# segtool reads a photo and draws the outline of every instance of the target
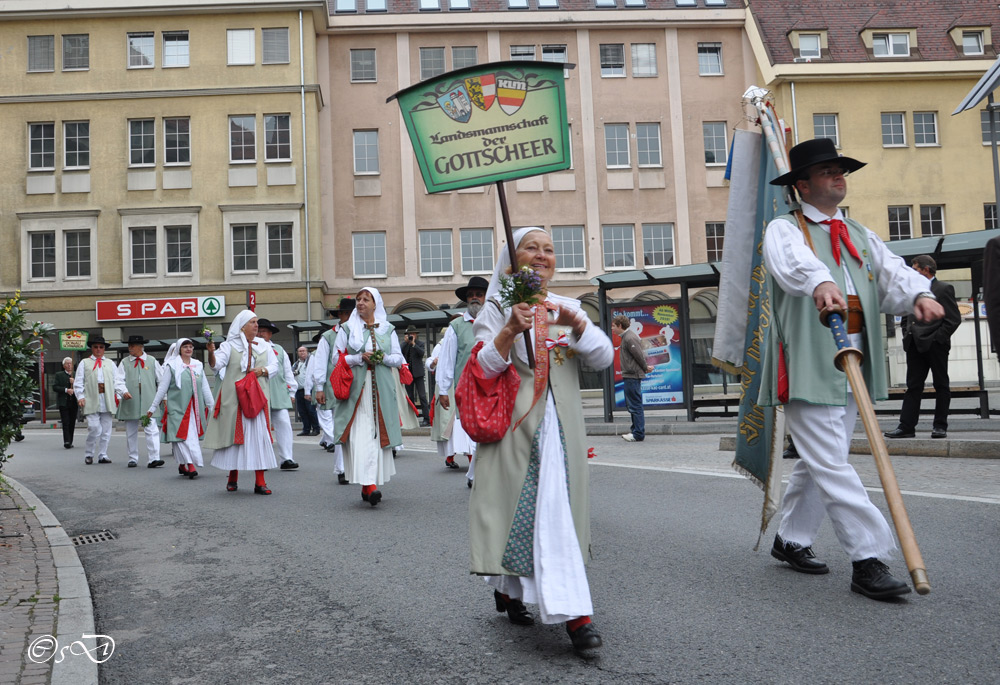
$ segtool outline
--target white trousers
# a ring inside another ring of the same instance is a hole
[[[336,439],[334,435],[334,415],[333,411],[317,407],[317,418],[321,431],[321,441],[325,442],[332,445]]]
[[[86,416],[88,431],[85,448],[85,457],[92,457],[97,456],[101,458],[107,457],[107,450],[111,435],[112,427],[112,414],[108,412],[96,412]]]
[[[344,462],[343,445],[336,443],[334,452],[335,458],[335,473],[342,474],[345,472]]]
[[[277,409],[270,412],[271,420],[271,425],[274,438],[273,448],[279,463],[285,461],[292,460],[293,432],[288,409]]]
[[[839,542],[852,561],[876,557],[882,559],[890,558],[896,547],[892,532],[882,512],[871,502],[857,473],[848,461],[849,448],[857,417],[857,406],[850,392],[846,406],[813,405],[800,401],[792,401],[785,405],[786,422],[800,456],[791,471],[782,506],[782,513],[778,534],[786,541],[809,547],[813,544],[825,514],[829,515]]]
[[[159,430],[157,425],[157,421],[153,418],[147,426],[143,427],[146,445],[148,463],[160,458]],[[140,420],[126,420],[125,423],[128,457],[129,461],[138,461],[139,454],[138,447],[138,430],[140,426]]]

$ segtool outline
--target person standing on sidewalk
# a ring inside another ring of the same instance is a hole
[[[78,365],[74,381],[74,394],[87,422],[88,430],[85,451],[85,464],[92,465],[95,452],[98,457],[98,464],[108,464],[112,463],[107,454],[107,449],[111,436],[113,415],[117,408],[117,397],[125,392],[124,382],[116,388],[117,367],[113,361],[105,357],[106,341],[101,335],[95,335],[89,341],[91,356],[84,360]]]
[[[315,405],[305,398],[305,382],[308,375],[307,371],[310,358],[309,352],[305,346],[300,346],[297,350],[297,358],[292,367],[292,373],[297,386],[295,401],[297,412],[302,425],[302,430],[297,436],[316,436],[320,432]]]
[[[62,360],[62,369],[55,374],[54,389],[57,395],[57,401],[64,441],[64,448],[68,449],[72,447],[75,429],[79,408],[73,386],[73,361],[71,357],[67,357]]]
[[[144,352],[144,347],[149,341],[141,335],[130,335],[127,341],[129,355],[117,368],[117,383],[126,386],[117,413],[117,418],[125,423],[128,458],[128,467],[133,468],[137,466],[139,455],[138,435],[140,423],[157,391],[158,385],[162,372],[159,361]],[[160,432],[154,417],[142,427],[145,438],[147,453],[147,468],[156,468],[164,465],[164,461],[160,458]]]
[[[931,438],[946,438],[950,403],[950,382],[948,374],[948,359],[951,345],[950,339],[961,323],[961,317],[956,300],[953,286],[936,278],[936,263],[930,255],[918,255],[912,260],[911,267],[930,280],[930,290],[944,309],[944,317],[930,322],[921,322],[905,315],[902,320],[903,338],[902,342],[907,362],[906,388],[897,429],[883,433],[888,438],[913,438],[919,420],[920,406],[928,371],[932,374],[935,397],[935,408]]]
[[[631,416],[631,431],[621,437],[628,442],[642,442],[645,436],[644,415],[641,384],[647,373],[652,372],[654,367],[649,366],[639,337],[631,328],[631,322],[625,315],[617,315],[612,322],[612,332],[621,338],[620,353],[620,364],[624,385],[624,394],[626,406]]]
[[[425,347],[418,339],[419,330],[413,326],[409,326],[406,330],[401,349],[406,363],[409,367],[413,380],[406,388],[406,393],[414,406],[419,399],[422,416],[421,425],[425,427],[430,426],[429,418],[430,414],[425,387]]]

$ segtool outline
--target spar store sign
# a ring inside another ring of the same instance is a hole
[[[151,320],[186,318],[216,318],[225,316],[225,296],[211,296],[129,300],[96,301],[96,321]]]

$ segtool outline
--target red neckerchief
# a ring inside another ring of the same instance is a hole
[[[850,239],[846,224],[842,221],[835,219],[829,219],[819,222],[829,226],[832,245],[832,251],[834,259],[839,266],[841,262],[840,259],[841,254],[840,245],[842,240],[849,254],[858,261],[859,265],[864,264],[856,248]]]
[[[511,428],[512,433],[527,416],[544,393],[547,385],[549,366],[549,353],[546,344],[548,333],[548,311],[558,311],[558,305],[546,301],[534,306],[535,358],[534,379],[534,394],[532,403],[528,410]]]

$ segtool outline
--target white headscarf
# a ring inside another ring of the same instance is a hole
[[[254,341],[248,341],[242,333],[242,328],[252,319],[257,318],[257,315],[252,311],[247,309],[240,312],[234,319],[228,331],[226,340],[235,352],[244,353],[247,349],[248,345]]]
[[[164,358],[163,365],[170,368],[173,373],[176,387],[180,390],[182,377],[185,368],[186,368],[180,355],[180,348],[185,343],[190,343],[194,346],[194,341],[190,338],[179,338],[176,342],[172,343],[167,352]],[[196,372],[200,372],[203,365],[200,361],[192,357],[190,366]],[[194,392],[197,393],[198,389],[194,387]]]
[[[507,271],[511,264],[509,253],[506,244],[500,248],[499,257],[494,269],[486,295],[486,301],[500,293],[500,275],[507,275]],[[513,233],[513,240],[515,252],[524,236],[533,231],[539,231],[546,233],[545,229],[538,227],[523,227]]]
[[[351,349],[360,349],[364,342],[363,334],[366,325],[356,307],[351,313],[347,323],[350,333],[348,342]],[[377,289],[373,287],[364,287],[360,289],[369,292],[373,297],[375,304],[374,319],[377,333],[382,334],[393,327],[387,322],[387,316],[382,297]]]

